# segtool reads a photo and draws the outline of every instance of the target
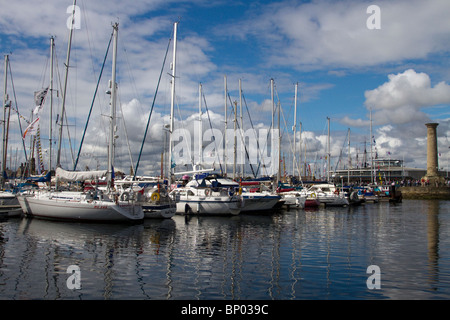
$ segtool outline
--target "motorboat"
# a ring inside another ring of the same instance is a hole
[[[306,193],[309,197],[317,199],[320,203],[326,206],[345,206],[349,205],[349,201],[343,192],[333,184],[327,183],[322,183],[320,184],[313,184],[310,188],[306,190]]]
[[[207,183],[206,176],[197,173],[191,181],[184,180],[184,185],[178,186],[171,191],[170,194],[173,200],[176,200],[176,213],[188,215],[190,214],[209,215],[237,215],[241,212],[242,206],[242,197],[236,192],[229,190],[229,188],[223,187],[218,184]]]

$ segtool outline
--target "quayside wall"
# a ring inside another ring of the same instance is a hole
[[[411,187],[400,187],[398,190],[402,192],[403,199],[433,199],[450,200],[450,187],[422,186],[413,186]]]

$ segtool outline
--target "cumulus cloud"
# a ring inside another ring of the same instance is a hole
[[[450,103],[450,86],[444,81],[432,86],[430,77],[425,73],[418,73],[412,68],[401,73],[388,75],[388,81],[377,88],[365,92],[365,104],[368,109],[372,109],[374,113],[373,118],[377,124],[382,124],[393,123],[398,124],[418,122],[424,123],[430,119],[423,110],[436,105]]]
[[[338,67],[350,68],[375,65],[418,58],[426,58],[429,54],[449,49],[447,37],[450,31],[450,23],[447,18],[450,7],[450,2],[438,0],[425,1],[417,0],[406,0],[392,1],[382,0],[375,2],[381,8],[381,30],[371,30],[367,28],[366,22],[370,15],[365,11],[374,1],[337,1],[320,0],[308,2],[278,2],[263,7],[258,13],[252,12],[247,20],[235,23],[233,27],[226,29],[228,34],[233,29],[232,34],[241,39],[254,38],[258,39],[265,45],[269,44],[269,50],[265,51],[265,63],[275,65],[292,66],[302,70]]]

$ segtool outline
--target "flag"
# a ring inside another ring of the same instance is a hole
[[[36,91],[34,94],[35,105],[37,106],[41,106],[43,103],[48,90],[48,86],[47,88],[39,91]]]
[[[37,118],[31,123],[29,125],[25,130],[23,136],[24,140],[27,134],[36,135],[37,130],[39,123],[39,118]]]
[[[39,91],[36,91],[34,94],[34,98],[36,107],[33,111],[34,116],[35,115],[39,115],[38,114],[42,108],[43,104],[45,100],[46,95],[48,91],[48,86],[47,88]]]

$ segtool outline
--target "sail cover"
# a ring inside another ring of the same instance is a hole
[[[72,182],[76,181],[93,180],[100,178],[106,175],[107,174],[107,170],[94,171],[68,171],[64,170],[60,167],[56,168],[56,173],[55,175],[58,180],[63,181],[68,181]]]

